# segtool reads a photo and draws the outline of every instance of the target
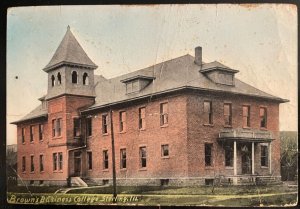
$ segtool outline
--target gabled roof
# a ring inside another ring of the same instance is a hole
[[[93,69],[97,68],[97,65],[93,62],[91,60],[87,55],[74,36],[71,31],[69,26],[68,25],[67,31],[63,39],[60,44],[49,63],[46,66],[43,70],[47,72],[62,65],[66,65],[66,64],[79,66]]]
[[[213,82],[203,74],[199,72],[200,67],[194,63],[194,57],[188,54],[183,56],[157,64],[137,71],[113,78],[109,79],[95,75],[95,81],[96,103],[82,112],[124,102],[146,97],[160,94],[186,88],[218,92],[226,92],[234,94],[244,95],[270,99],[279,102],[287,102],[287,101],[264,92],[235,78],[235,85],[231,86],[218,84]],[[155,77],[155,79],[145,88],[138,92],[130,94],[126,94],[126,84],[121,82],[129,78],[138,77],[138,76]],[[202,67],[205,69],[207,68],[226,67],[218,62],[212,62],[210,63],[204,63]]]

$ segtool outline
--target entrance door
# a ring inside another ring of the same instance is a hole
[[[74,175],[77,176],[81,176],[81,152],[75,152],[74,155]]]
[[[242,145],[241,150],[241,155],[242,159],[241,160],[242,170],[242,174],[251,174],[252,172],[252,164],[251,160],[252,156],[251,150],[249,145],[245,144],[246,145]]]

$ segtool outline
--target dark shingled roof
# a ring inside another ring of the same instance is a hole
[[[95,104],[83,111],[82,112],[128,101],[136,100],[140,98],[147,97],[186,88],[217,92],[221,92],[241,95],[254,96],[254,97],[270,99],[277,102],[286,102],[288,101],[264,92],[235,78],[235,85],[233,86],[219,84],[215,83],[199,71],[201,67],[194,63],[194,57],[188,54],[183,56],[157,64],[140,70],[109,79],[107,79],[100,75],[95,75],[95,86],[96,100]],[[140,91],[135,93],[126,94],[126,85],[124,81],[140,77],[155,78],[150,84]],[[43,110],[40,105],[34,110],[19,121],[13,123],[16,123],[41,116],[47,115],[47,109]],[[216,68],[220,67],[224,68],[224,65],[218,62],[213,62],[209,63],[203,63],[202,69]]]
[[[216,84],[199,71],[201,67],[194,63],[194,57],[188,54],[183,56],[167,61],[130,73],[117,77],[109,79],[106,79],[102,76],[95,76],[95,81],[96,103],[85,111],[113,104],[121,103],[125,101],[135,100],[135,99],[172,91],[185,88],[189,88],[202,90],[222,92],[227,92],[235,94],[252,96],[270,99],[280,102],[285,102],[287,101],[264,92],[235,78],[235,86]],[[147,87],[136,93],[126,94],[126,84],[121,81],[123,81],[136,76],[155,77],[155,78]],[[211,63],[203,63],[202,69],[214,68],[215,67],[229,68],[218,62],[213,62]]]
[[[69,25],[66,33],[64,37],[52,58],[50,61],[43,70],[47,72],[57,67],[65,64],[69,64],[76,65],[93,69],[97,68],[97,64],[96,66],[87,55],[74,36],[71,31]]]
[[[41,104],[33,110],[21,119],[17,121],[12,122],[12,124],[18,124],[18,123],[26,121],[32,119],[43,117],[47,117],[48,115],[48,109],[46,108],[42,108],[42,105]]]

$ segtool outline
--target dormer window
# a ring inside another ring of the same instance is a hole
[[[54,87],[55,85],[55,76],[53,74],[51,77],[51,86]]]
[[[61,85],[61,76],[60,72],[58,72],[57,77],[57,82],[58,80],[57,84],[60,85]]]
[[[199,71],[202,73],[208,78],[215,83],[220,84],[232,86],[234,86],[234,77],[235,73],[237,73],[240,71],[232,69],[216,61],[215,62],[204,64],[202,65],[202,69]]]
[[[135,75],[137,76],[130,77],[122,80],[120,81],[126,84],[126,94],[128,94],[138,92],[147,87],[155,78],[155,77],[144,76],[140,75]]]
[[[83,85],[89,85],[89,78],[87,73],[84,73],[83,76]]]
[[[77,84],[78,82],[78,75],[76,71],[73,71],[72,74],[72,83]]]
[[[126,83],[126,91],[127,95],[129,93],[133,93],[139,91],[139,81],[137,80],[136,80]]]

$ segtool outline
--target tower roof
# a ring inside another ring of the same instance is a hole
[[[49,63],[46,66],[43,70],[47,72],[62,65],[73,65],[95,69],[97,68],[97,66],[87,55],[74,36],[71,31],[69,26],[68,25],[67,31],[64,37]]]

